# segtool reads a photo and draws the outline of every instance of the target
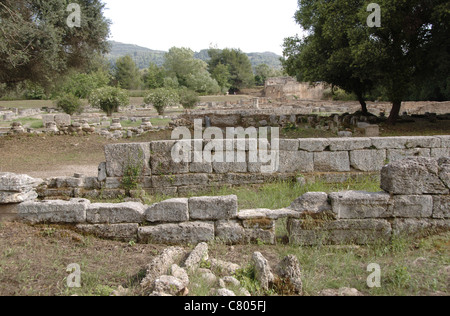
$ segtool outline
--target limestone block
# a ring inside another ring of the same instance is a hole
[[[150,143],[134,143],[132,144],[109,144],[105,146],[106,168],[108,178],[109,177],[122,177],[127,167],[140,168],[142,175],[151,175],[151,171],[149,163],[150,161]]]
[[[396,195],[411,195],[434,194],[448,194],[449,191],[443,182],[439,174],[439,169],[438,160],[433,158],[408,158],[390,164],[384,167],[381,171],[381,188],[387,192]]]
[[[189,169],[190,153],[187,151],[183,151],[182,142],[172,141],[157,141],[151,143],[151,169],[153,174],[158,175],[168,175],[184,173],[189,173]]]
[[[189,208],[190,218],[196,220],[219,220],[232,219],[237,216],[238,206],[237,196],[233,195],[228,196],[216,197],[194,197],[189,199]]]
[[[333,214],[336,214],[338,219],[355,219],[378,218],[382,218],[391,217],[388,211],[390,196],[389,194],[382,192],[375,193],[359,191],[347,191],[345,192],[334,192],[329,195],[331,202]]]
[[[18,215],[18,204],[10,204],[6,205],[0,205],[0,223],[3,222],[12,222],[17,220],[18,218],[17,213]]]
[[[215,235],[213,222],[186,222],[188,223],[172,224],[162,224],[154,226],[139,227],[138,233],[139,241],[144,242],[150,242],[168,244],[196,244],[213,240]]]
[[[71,124],[71,116],[67,114],[55,114],[54,117],[54,121],[58,127],[61,126],[70,126]]]
[[[450,218],[450,196],[446,195],[448,196],[433,196],[433,213],[432,217],[435,218],[446,219]]]
[[[371,137],[372,145],[373,146],[378,149],[405,149],[406,147],[407,137]]]
[[[299,146],[300,150],[302,150],[310,152],[321,152],[325,150],[329,145],[330,147],[330,139],[320,138],[316,138],[318,139],[299,139]]]
[[[372,142],[370,138],[336,138],[334,139],[330,139],[330,145],[329,147],[331,151],[346,151],[362,149],[368,148],[372,146]]]
[[[145,214],[145,219],[150,222],[185,222],[189,221],[189,217],[188,198],[179,198],[177,199],[172,199],[168,200],[158,203],[152,205],[146,209]]]
[[[387,159],[389,162],[393,162],[405,159],[405,158],[424,157],[430,157],[432,151],[428,148],[412,148],[410,149],[388,149],[387,152]]]
[[[331,210],[331,206],[328,201],[328,194],[323,192],[310,192],[303,195],[297,199],[291,204],[290,208],[298,212],[302,212],[317,213],[329,211]]]
[[[209,259],[209,253],[208,255],[209,248],[207,243],[201,242],[203,243],[199,243],[189,255],[186,259],[184,265],[188,270],[195,270],[199,268],[201,263]]]
[[[251,229],[244,229],[245,233],[245,242],[248,243],[260,243],[272,245],[276,243],[275,231],[275,227],[269,230],[257,228],[255,229],[249,228]]]
[[[380,171],[386,163],[386,150],[355,150],[350,152],[350,160],[351,166],[355,169],[362,171],[368,172],[373,171]]]
[[[318,152],[314,153],[314,171],[319,172],[346,172],[350,171],[350,161],[349,154],[346,150],[341,152]]]
[[[0,173],[0,191],[21,192],[26,192],[31,190],[35,188],[44,181],[41,179],[36,179],[24,174],[4,173]]]
[[[160,187],[187,186],[207,185],[209,181],[208,174],[182,174],[178,175],[172,175],[152,176],[152,186],[160,188]]]
[[[349,220],[342,220],[326,222],[310,223],[308,221],[295,219],[289,219],[288,226],[290,241],[295,244],[306,245],[331,244],[353,244],[364,245],[382,241],[389,241],[392,230],[390,223],[388,221],[379,219]]]
[[[82,233],[96,236],[101,238],[122,240],[124,241],[137,240],[137,235],[139,224],[135,223],[128,223],[124,224],[92,224],[94,225],[86,224],[78,224],[76,227],[77,231]]]
[[[227,220],[216,221],[215,233],[216,235],[216,239],[220,240],[223,242],[230,244],[240,244],[244,242],[245,238],[245,231],[241,224],[237,221]]]
[[[314,157],[313,153],[302,151],[279,151],[279,160],[280,164],[279,173],[286,173],[309,172],[314,172],[314,162],[313,157]]]
[[[424,234],[429,232],[436,233],[443,231],[448,231],[450,228],[450,219],[395,219],[392,225],[393,233],[395,235],[404,235],[408,236],[413,235],[419,235]]]
[[[441,147],[444,148],[450,148],[450,135],[444,135],[440,136],[435,136],[441,140]]]
[[[89,200],[79,199],[72,199],[69,201],[61,201],[57,200],[53,201],[32,201],[21,203],[18,210],[18,218],[23,221],[30,224],[47,223],[84,223],[86,220],[86,211],[90,204]]]
[[[389,207],[389,213],[398,218],[427,218],[432,217],[433,207],[433,197],[424,195],[397,195],[392,198],[391,203]]]
[[[431,148],[431,152],[430,156],[434,158],[449,157],[450,157],[450,147],[448,148]]]
[[[125,203],[98,203],[89,205],[86,211],[86,219],[88,223],[100,224],[103,223],[115,224],[122,223],[143,223],[145,209],[142,203],[136,202],[127,202]]]

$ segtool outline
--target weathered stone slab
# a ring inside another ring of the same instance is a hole
[[[189,221],[189,217],[188,198],[179,198],[177,199],[172,199],[168,200],[158,203],[154,204],[148,208],[145,212],[145,219],[150,222],[185,222]]]
[[[151,167],[153,175],[165,175],[180,174],[189,173],[189,161],[191,157],[189,157],[189,152],[183,150],[183,145],[190,145],[181,141],[155,141],[151,143]]]
[[[96,224],[107,223],[111,224],[126,223],[143,223],[145,209],[143,203],[133,202],[127,202],[125,203],[98,203],[89,205],[86,211],[86,218],[87,222]]]
[[[372,142],[370,138],[358,138],[354,137],[356,138],[340,138],[330,139],[330,145],[329,147],[331,151],[347,151],[363,149],[369,148],[372,146]]]
[[[35,188],[44,181],[41,179],[36,179],[24,174],[4,173],[0,173],[0,191],[19,192],[27,192]]]
[[[58,127],[63,126],[70,126],[71,124],[71,116],[67,114],[55,114],[54,117],[54,121],[57,125]]]
[[[199,243],[189,255],[185,261],[184,266],[189,270],[195,270],[200,267],[200,264],[204,261],[208,260],[209,258],[209,253],[208,255],[209,248],[207,243]]]
[[[297,199],[291,204],[290,208],[298,212],[304,212],[317,213],[329,211],[331,210],[331,206],[328,201],[328,194],[324,192],[310,192],[303,195]]]
[[[346,150],[341,152],[318,152],[314,153],[314,171],[319,172],[346,172],[350,171],[350,161],[349,154]]]
[[[281,150],[279,153],[279,173],[286,173],[309,172],[314,172],[314,155],[311,153],[303,151],[285,151]]]
[[[268,290],[269,286],[275,281],[275,279],[268,261],[267,260],[260,252],[255,252],[252,257],[252,263],[254,264],[255,268],[255,278],[259,283],[262,289],[264,290]]]
[[[194,197],[189,199],[189,208],[190,218],[196,220],[220,220],[231,219],[236,218],[238,209],[238,205],[237,196],[233,195],[228,196],[214,197]]]
[[[221,220],[216,222],[215,233],[217,239],[228,244],[242,244],[245,239],[245,231],[242,225],[237,221],[230,220],[230,221]]]
[[[160,188],[161,187],[186,186],[207,185],[209,181],[208,174],[179,174],[177,175],[172,175],[152,176],[152,186]]]
[[[77,231],[82,233],[96,236],[102,238],[120,240],[124,241],[137,240],[137,235],[139,224],[135,223],[128,223],[124,224],[92,224],[94,225],[86,224],[80,224],[76,226]]]
[[[387,159],[390,163],[393,162],[405,159],[405,158],[424,157],[430,157],[432,151],[428,148],[413,148],[411,149],[388,149],[387,152]]]
[[[38,195],[35,191],[21,192],[10,192],[0,191],[0,205],[3,204],[11,204],[20,203],[36,199]]]
[[[450,228],[450,219],[395,219],[392,225],[393,233],[395,235],[403,235],[407,236],[414,235],[418,235],[428,233],[438,233],[444,231],[448,231]]]
[[[396,195],[411,195],[434,194],[448,194],[449,191],[439,176],[439,167],[437,159],[431,158],[407,158],[407,159],[395,162],[383,167],[381,174],[381,188],[387,192]]]
[[[373,146],[378,149],[405,149],[406,147],[407,138],[405,137],[371,137],[372,145]]]
[[[321,152],[325,150],[329,145],[330,147],[330,139],[322,138],[319,138],[315,139],[299,139],[299,146],[300,150],[302,150],[310,152]]]
[[[133,143],[131,144],[109,144],[105,146],[106,168],[108,177],[122,177],[127,168],[131,168],[138,169],[142,175],[151,175],[151,171],[149,163],[150,161],[150,143]]]
[[[441,141],[441,147],[444,148],[450,148],[450,135],[444,135],[440,136],[434,136],[440,139]]]
[[[386,150],[355,150],[350,152],[350,161],[351,165],[354,169],[367,172],[376,171],[380,171],[386,163]]]
[[[450,148],[431,148],[431,151],[430,156],[433,158],[450,157]]]
[[[433,208],[433,200],[432,196],[418,195],[397,195],[392,198],[388,213],[394,217],[403,218],[429,218],[432,216]]]
[[[261,243],[265,244],[274,245],[276,242],[275,229],[275,227],[269,230],[257,228],[244,229],[245,233],[245,242],[248,243],[256,243],[260,244]]]
[[[331,202],[332,210],[337,216],[337,218],[344,219],[355,219],[378,218],[382,218],[391,217],[388,210],[390,195],[384,192],[374,193],[358,191],[347,191],[345,192],[334,192],[329,195]]]
[[[450,157],[443,157],[438,159],[438,164],[439,168],[438,173],[439,171],[439,177],[445,186],[450,189]]]
[[[0,223],[3,222],[12,222],[17,220],[18,218],[18,204],[11,204],[7,205],[0,205]]]
[[[171,224],[164,224],[153,226],[140,227],[138,231],[139,241],[144,242],[148,242],[168,244],[195,244],[214,240],[215,235],[213,222],[187,222],[189,223]]]
[[[81,199],[72,199],[69,201],[32,201],[21,203],[18,210],[18,218],[23,221],[30,224],[47,223],[84,223],[86,220],[86,211],[90,204],[89,200]]]
[[[291,243],[305,245],[332,244],[353,244],[364,245],[382,241],[389,241],[392,231],[390,223],[385,220],[376,219],[354,220],[343,220],[324,222],[311,223],[304,220],[290,219],[288,222],[288,229]]]
[[[275,220],[274,220],[267,218],[263,218],[259,219],[250,219],[242,220],[243,227],[249,229],[247,228],[253,229],[272,230],[275,226]]]
[[[433,213],[432,218],[446,219],[450,218],[450,196],[446,195],[448,196],[433,196]]]

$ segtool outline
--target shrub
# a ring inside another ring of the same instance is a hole
[[[76,113],[79,114],[83,112],[83,105],[80,99],[75,96],[76,95],[70,94],[65,94],[57,98],[56,102],[56,106],[67,114],[72,115]]]
[[[112,116],[113,112],[118,112],[120,106],[127,106],[129,103],[129,97],[128,93],[124,90],[119,88],[111,87],[105,87],[93,91],[89,97],[89,101],[92,106],[100,109],[105,112],[108,116]]]
[[[144,99],[144,103],[148,105],[152,104],[157,111],[159,115],[163,115],[166,108],[170,106],[176,105],[179,101],[179,96],[176,90],[168,88],[160,88],[154,90],[147,94],[147,95]]]
[[[200,100],[199,95],[194,91],[187,89],[180,89],[179,93],[180,101],[180,102],[185,109],[190,109],[194,108],[196,104],[201,101]]]

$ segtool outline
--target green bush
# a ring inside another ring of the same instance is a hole
[[[200,99],[198,94],[194,91],[187,89],[180,89],[179,92],[180,102],[185,109],[190,109],[194,108],[196,104],[200,102]]]
[[[100,109],[105,112],[108,116],[112,116],[113,113],[119,111],[119,107],[123,106],[127,106],[129,103],[129,97],[128,93],[124,90],[119,88],[111,87],[105,87],[93,91],[89,97],[89,102],[92,106]]]
[[[79,114],[83,112],[83,105],[80,99],[75,96],[76,95],[70,94],[65,94],[57,98],[56,102],[55,102],[57,107],[62,110],[67,114],[72,115],[76,113]]]
[[[159,115],[163,115],[167,107],[170,106],[176,105],[180,100],[179,96],[176,90],[168,88],[161,88],[150,91],[144,99],[144,103],[148,105],[152,105],[157,111]]]

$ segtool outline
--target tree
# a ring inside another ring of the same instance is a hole
[[[67,76],[62,85],[59,89],[62,94],[70,94],[75,96],[81,99],[87,99],[92,91],[107,86],[110,81],[110,77],[109,74],[100,70],[89,74],[85,73],[73,72]]]
[[[332,0],[328,1],[316,0],[299,1],[299,9],[296,14],[296,20],[309,35],[301,39],[297,37],[285,39],[284,65],[288,73],[296,76],[299,81],[324,81],[356,94],[362,106],[363,112],[367,112],[364,96],[374,88],[385,90],[389,99],[392,103],[392,109],[388,121],[394,124],[399,115],[402,101],[407,97],[413,82],[420,76],[429,78],[425,71],[419,71],[430,68],[430,61],[444,55],[448,58],[449,43],[448,38],[448,27],[449,3],[444,0],[415,0],[411,1],[395,0],[383,0],[377,1],[382,10],[380,27],[369,27],[368,23],[367,0]]]
[[[116,61],[114,68],[114,77],[117,82],[121,88],[129,90],[139,89],[142,85],[141,76],[140,72],[135,63],[130,55],[125,56],[120,58]]]
[[[200,102],[200,99],[198,94],[194,91],[190,90],[186,88],[183,88],[178,91],[179,96],[179,100],[182,105],[184,109],[190,109],[194,108],[196,104]]]
[[[283,75],[283,72],[272,67],[266,64],[261,64],[255,67],[255,83],[258,85],[264,86],[267,79],[271,77],[278,77]]]
[[[99,0],[77,0],[80,7],[80,27],[70,27],[67,22],[70,12],[67,12],[68,0],[50,0],[46,1],[34,0],[1,0],[0,8],[0,83],[4,83],[13,88],[20,83],[28,80],[46,87],[50,85],[56,77],[61,75],[70,69],[87,69],[94,55],[106,53],[109,47],[106,40],[109,35],[109,22],[103,15],[104,4]]]
[[[220,87],[222,93],[225,93],[229,91],[231,87],[231,75],[228,66],[221,63],[218,63],[214,68],[211,73],[212,77],[216,80]]]
[[[154,63],[150,63],[149,67],[146,69],[143,78],[144,83],[145,87],[149,89],[153,89],[160,88],[164,86],[164,83],[165,73],[163,68],[159,67]]]
[[[152,91],[148,93],[144,99],[144,103],[148,105],[152,105],[157,111],[159,115],[163,115],[167,107],[176,105],[179,101],[179,96],[176,90],[168,88],[160,88]]]
[[[251,87],[254,83],[254,77],[251,63],[247,55],[240,50],[236,49],[228,49],[220,50],[212,47],[208,52],[210,57],[208,64],[208,69],[211,74],[215,74],[217,66],[223,68],[219,73],[225,74],[223,65],[225,65],[230,75],[228,82],[232,91],[238,91],[244,88]]]
[[[72,94],[65,94],[57,98],[56,102],[55,102],[57,107],[61,109],[67,114],[72,115],[76,113],[80,114],[81,113],[83,112],[83,104],[80,99],[76,96]]]
[[[165,56],[164,68],[168,76],[177,80],[180,86],[186,87],[199,93],[208,94],[217,93],[220,89],[218,83],[213,79],[208,71],[206,62],[195,58],[193,51],[187,48],[180,48],[172,47]]]
[[[129,103],[129,96],[126,90],[114,87],[103,87],[92,92],[89,97],[89,102],[92,106],[100,109],[105,112],[108,116],[112,116],[113,113],[119,111],[119,107],[123,106],[127,106]]]

